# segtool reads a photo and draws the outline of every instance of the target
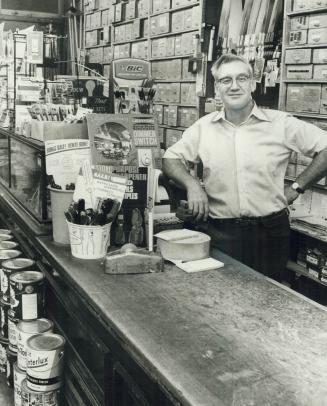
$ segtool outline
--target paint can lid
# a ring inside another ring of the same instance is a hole
[[[10,282],[15,283],[28,284],[39,281],[43,279],[44,279],[44,275],[42,272],[38,271],[34,271],[30,270],[32,271],[21,271],[10,275]]]
[[[17,325],[17,330],[24,333],[36,333],[34,334],[42,333],[46,332],[53,328],[53,323],[52,321],[45,318],[41,318],[39,319],[27,321],[21,320]]]
[[[7,259],[9,260],[3,262],[2,265],[4,267],[8,269],[14,270],[18,270],[24,268],[30,267],[34,265],[35,265],[35,261],[32,260],[27,258],[15,258],[11,259]],[[0,251],[0,255],[1,255],[3,251]],[[10,250],[13,251],[15,250]]]
[[[0,260],[5,260],[6,263],[9,258],[13,258],[17,257],[22,254],[19,250],[7,249],[3,249],[5,250],[0,250]]]
[[[39,351],[54,350],[63,347],[65,344],[65,338],[62,336],[58,334],[48,333],[44,333],[46,334],[40,334],[34,335],[28,339],[26,344],[28,348],[34,350]]]

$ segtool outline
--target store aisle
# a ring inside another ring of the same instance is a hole
[[[0,405],[3,406],[12,406],[14,405],[13,394],[13,389],[8,387],[7,385],[6,378],[5,374],[0,374]]]

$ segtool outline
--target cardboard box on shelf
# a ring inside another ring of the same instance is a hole
[[[158,39],[158,56],[161,57],[165,57],[166,55],[166,49],[167,41],[166,37],[163,37]]]
[[[110,9],[109,7],[108,22],[110,26],[115,20],[115,9],[113,5]]]
[[[165,14],[160,14],[158,17],[158,34],[162,34],[169,33],[170,31],[170,13],[163,13]]]
[[[168,125],[168,116],[169,106],[165,105],[163,107],[163,123],[164,125]]]
[[[135,0],[131,0],[127,3],[126,4],[126,10],[125,8],[126,15],[126,19],[134,19],[136,16],[136,4]]]
[[[310,1],[306,0],[294,0],[293,7],[293,11],[300,11],[310,9]]]
[[[169,126],[177,127],[177,114],[178,106],[174,105],[170,106],[168,106],[168,117],[167,122]]]
[[[285,64],[302,64],[302,63],[306,64],[311,62],[311,57],[312,49],[308,48],[300,48],[298,49],[286,49],[285,52]]]
[[[313,63],[317,64],[322,63],[327,63],[327,48],[316,48],[318,49],[313,49]]]
[[[148,0],[139,0],[137,4],[137,17],[142,18],[143,18],[147,17],[149,13]]]
[[[308,30],[293,30],[295,31],[290,31],[289,44],[290,45],[302,45],[307,43],[308,35]]]
[[[325,0],[310,0],[309,3],[309,7],[314,8],[323,8],[327,7],[327,1]]]
[[[166,56],[174,56],[175,54],[175,38],[174,36],[170,36],[166,38],[167,43],[166,46]]]
[[[192,32],[188,32],[190,33],[183,33],[181,37],[181,46],[183,50],[183,54],[186,55],[193,54],[194,52],[194,35],[196,35]]]
[[[183,132],[179,130],[173,129],[166,129],[165,136],[165,148],[167,149],[181,139],[182,137]]]
[[[174,32],[179,32],[184,30],[184,10],[179,11],[173,12],[171,14],[171,31]]]
[[[197,101],[196,91],[196,87],[195,83],[181,83],[181,103],[184,104],[192,104],[196,105]]]
[[[188,71],[189,67],[189,59],[184,58],[182,61],[182,79],[186,80],[187,79],[195,80],[196,78],[196,74],[193,73]]]
[[[191,29],[194,27],[194,22],[193,17],[194,19],[193,13],[193,9],[191,8],[184,10],[184,30]]]
[[[191,126],[198,118],[198,112],[196,108],[190,107],[179,107],[178,112],[178,126],[179,126],[187,128]]]
[[[167,75],[167,79],[172,80],[180,80],[182,75],[182,66],[181,59],[172,59],[174,60],[164,61],[165,63]]]
[[[160,144],[163,144],[164,143],[164,139],[165,129],[164,127],[160,127],[159,125],[158,130],[158,136]]]
[[[115,6],[114,22],[121,22],[123,20],[122,3],[117,3]]]
[[[289,79],[311,79],[313,74],[313,66],[312,64],[308,65],[299,64],[297,65],[287,65],[286,68],[286,78]]]
[[[192,8],[193,17],[192,15],[193,23],[193,27],[190,27],[196,29],[200,28],[201,24],[202,16],[202,10],[200,6],[199,5]]]
[[[109,10],[103,10],[101,14],[101,23],[102,27],[105,26],[109,25],[109,19],[108,21],[109,14]]]
[[[309,25],[309,15],[302,15],[300,16],[291,17],[290,20],[290,24],[291,30],[306,29],[308,29]]]
[[[327,40],[327,27],[323,27],[325,28],[309,29],[308,32],[308,38],[307,40],[308,44],[326,44]]]
[[[153,109],[155,116],[156,114],[158,124],[160,125],[163,124],[163,105],[157,104],[158,105],[154,105]]]
[[[130,23],[125,25],[125,39],[126,41],[130,41],[132,39],[132,35],[133,23]]]
[[[327,27],[327,14],[313,14],[309,16],[309,28],[318,28]]]
[[[168,97],[166,101],[169,102],[176,103],[180,103],[181,89],[180,83],[173,83],[169,84],[169,92]]]
[[[152,0],[152,13],[156,13],[160,12],[167,11],[170,9],[170,0],[164,0],[166,1],[158,0]]]
[[[166,79],[167,77],[166,70],[166,66],[165,62],[167,61],[153,61],[151,65],[151,74],[154,80]]]
[[[154,39],[152,40],[151,41],[151,54],[152,58],[158,58],[159,56],[159,39]]]
[[[182,47],[182,35],[179,35],[175,36],[175,55],[177,56],[184,55],[184,51]]]
[[[135,19],[133,22],[133,29],[132,34],[134,39],[140,38],[141,36],[141,20],[139,19]]]
[[[60,133],[63,138],[83,138],[87,139],[88,137],[87,126],[86,122],[80,123],[71,124],[62,122],[46,121],[39,121],[33,119],[31,122],[31,138],[41,141],[43,141],[48,138],[48,139],[52,139],[54,134]]]
[[[146,38],[148,37],[149,29],[149,20],[147,19],[143,19],[142,21],[141,28],[142,26],[141,33],[144,38]]]
[[[319,65],[314,65],[313,74],[313,79],[322,80],[326,80],[327,78],[327,64],[323,64]]]
[[[304,103],[303,104],[302,111],[306,112],[310,112],[317,113],[320,111],[321,99],[321,85],[319,84],[312,84],[310,85],[303,85],[303,99]]]

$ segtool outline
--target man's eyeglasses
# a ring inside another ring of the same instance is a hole
[[[240,86],[246,85],[251,79],[251,77],[247,75],[240,75],[235,78],[237,84]],[[219,84],[225,87],[229,87],[232,85],[234,78],[230,77],[223,77],[225,78],[218,79],[215,81]]]

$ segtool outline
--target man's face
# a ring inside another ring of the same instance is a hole
[[[253,83],[252,73],[250,70],[248,65],[240,61],[235,61],[221,65],[215,78],[215,82],[216,90],[219,94],[223,102],[226,109],[236,110],[241,110],[247,106],[252,100],[251,94]]]

